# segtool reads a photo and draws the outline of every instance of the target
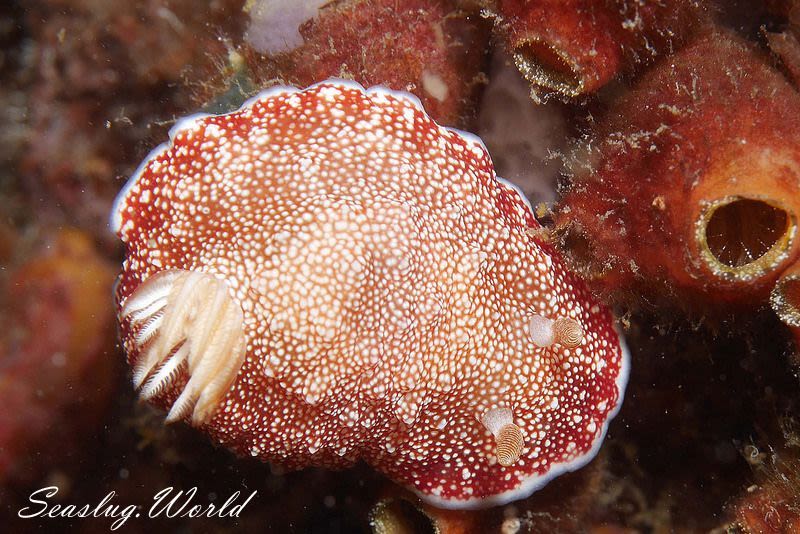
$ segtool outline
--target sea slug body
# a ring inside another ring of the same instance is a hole
[[[168,420],[186,420],[232,450],[297,469],[310,465],[344,467],[362,459],[433,504],[451,508],[486,507],[525,497],[559,474],[580,467],[594,456],[621,401],[627,377],[628,357],[610,311],[595,301],[581,281],[564,267],[557,253],[528,230],[539,226],[520,192],[496,177],[488,153],[477,137],[437,125],[411,95],[331,79],[303,90],[279,88],[266,91],[230,115],[189,117],[171,130],[170,141],[150,154],[119,196],[110,223],[128,249],[116,294],[123,341],[140,395],[169,412]]]

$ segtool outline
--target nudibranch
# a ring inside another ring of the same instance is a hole
[[[169,411],[168,421],[185,420],[236,452],[296,468],[312,465],[343,467],[361,459],[438,506],[453,508],[485,507],[525,497],[559,474],[583,466],[597,453],[609,422],[619,408],[627,378],[628,356],[609,310],[595,301],[582,282],[565,268],[557,253],[530,230],[539,226],[520,192],[496,177],[488,153],[478,137],[437,125],[410,94],[332,80],[301,90],[282,87],[266,91],[228,115],[191,117],[175,125],[168,141],[149,156],[118,197],[110,223],[128,249],[116,293],[122,339],[141,397]]]

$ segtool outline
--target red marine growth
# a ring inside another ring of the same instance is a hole
[[[781,274],[800,258],[799,220],[800,216],[800,93],[750,45],[727,32],[711,31],[650,70],[629,93],[618,99],[576,152],[572,181],[562,200],[557,219],[558,229],[587,243],[585,254],[575,254],[577,264],[590,273],[595,288],[610,292],[628,290],[660,300],[667,298],[687,309],[719,309],[731,303],[753,307],[761,305]]]
[[[412,95],[330,80],[302,91],[289,88],[271,89],[229,115],[191,117],[173,128],[170,141],[149,156],[118,198],[111,223],[128,250],[117,292],[123,341],[141,397],[169,410],[168,421],[186,420],[231,449],[295,468],[313,465],[344,467],[361,458],[436,505],[457,508],[489,506],[526,496],[562,472],[576,469],[592,459],[623,396],[628,358],[608,310],[594,301],[583,284],[564,268],[559,257],[530,230],[540,227],[518,191],[496,178],[489,156],[479,138],[436,125]]]

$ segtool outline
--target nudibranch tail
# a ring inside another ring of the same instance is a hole
[[[168,423],[190,416],[193,424],[200,425],[210,419],[239,372],[245,357],[245,346],[243,330],[243,315],[240,307],[232,298],[226,283],[206,273],[173,269],[160,272],[143,282],[125,302],[120,313],[120,320],[128,320],[135,333],[132,339],[139,356],[134,365],[133,382],[143,400],[153,399],[172,385],[183,369],[188,375],[188,380],[167,416]]]

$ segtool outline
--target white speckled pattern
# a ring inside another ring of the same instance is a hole
[[[206,273],[224,282],[242,312],[247,352],[236,379],[203,429],[233,450],[297,468],[309,465],[345,466],[361,458],[431,502],[453,508],[488,506],[524,497],[560,473],[578,468],[596,455],[610,418],[617,412],[627,377],[627,356],[609,311],[595,302],[583,284],[563,267],[556,253],[526,230],[538,226],[524,198],[496,178],[488,152],[477,137],[441,127],[428,117],[414,97],[380,88],[366,90],[349,82],[329,81],[301,91],[283,88],[266,92],[230,115],[195,117],[180,123],[171,134],[171,142],[153,152],[118,198],[111,224],[128,248],[117,297],[122,305],[147,278],[169,269]],[[520,458],[508,468],[497,464],[494,437],[481,422],[481,415],[496,407],[509,407],[526,440]],[[531,316],[574,318],[583,328],[583,342],[574,348],[536,346],[528,334]],[[122,319],[123,340],[133,366],[141,356],[136,328]],[[153,397],[155,404],[171,407],[189,376],[177,376],[174,386]]]

